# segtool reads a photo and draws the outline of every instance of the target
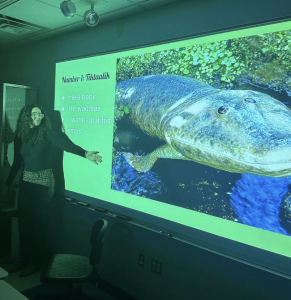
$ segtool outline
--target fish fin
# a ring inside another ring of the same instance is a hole
[[[124,156],[126,160],[130,165],[132,167],[133,167],[136,171],[145,173],[145,172],[149,171],[155,162],[157,160],[151,154],[151,153],[145,156],[136,156],[131,153],[124,153]]]
[[[190,160],[191,159],[187,158],[177,151],[171,146],[169,144],[165,144],[152,152],[144,156],[136,156],[131,153],[124,153],[124,156],[127,162],[136,170],[140,172],[144,172],[144,173],[151,169],[154,164],[157,160],[159,158],[180,159],[186,160]]]

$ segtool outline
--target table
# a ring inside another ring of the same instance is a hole
[[[4,280],[0,280],[0,299],[11,300],[30,300],[24,296],[10,285],[6,282]]]
[[[3,279],[4,279],[8,276],[8,272],[1,268],[0,269],[0,280]]]

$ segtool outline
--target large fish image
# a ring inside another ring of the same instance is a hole
[[[163,140],[167,143],[146,156],[135,156],[129,152],[124,154],[127,160],[134,169],[141,172],[147,172],[153,165],[158,158],[180,159],[192,161],[226,171],[240,173],[249,173],[274,177],[286,177],[291,175],[291,111],[279,101],[266,94],[250,90],[224,90],[216,89],[205,83],[188,77],[173,75],[150,75],[116,83],[117,105],[125,105],[129,107],[129,119],[146,133]]]

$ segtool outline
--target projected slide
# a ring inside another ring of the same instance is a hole
[[[291,235],[291,73],[291,23],[289,22],[200,38],[61,63],[56,65],[56,90],[55,109],[61,111],[66,133],[73,142],[88,150],[99,150],[104,162],[98,166],[73,155],[66,153],[64,165],[67,190],[73,192],[119,205],[263,249],[290,257]]]

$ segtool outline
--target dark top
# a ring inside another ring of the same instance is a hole
[[[45,140],[41,143],[32,146],[27,143],[22,143],[21,139],[17,136],[15,137],[14,142],[14,161],[8,178],[6,182],[7,186],[11,184],[23,162],[24,162],[24,170],[31,172],[35,172],[45,170],[51,168],[50,157],[51,149],[52,145],[53,145],[63,150],[80,156],[85,157],[85,150],[78,146],[65,140],[53,131],[51,130],[47,132]]]
[[[64,151],[56,146],[52,145],[50,161],[51,161],[51,165],[53,173],[55,180],[55,188],[54,190],[55,194],[60,195],[64,195],[65,191],[65,180],[63,166],[63,157]],[[60,137],[68,142],[73,144],[73,143],[65,133],[59,130],[58,134]]]

